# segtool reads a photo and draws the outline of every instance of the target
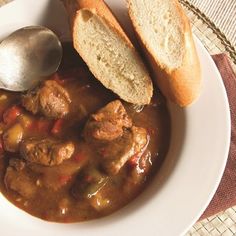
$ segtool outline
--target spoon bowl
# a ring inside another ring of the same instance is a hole
[[[12,91],[25,91],[32,88],[38,84],[39,82],[55,72],[58,68],[60,64],[62,56],[62,46],[57,36],[50,30],[41,26],[29,26],[17,30],[10,35],[0,43],[0,88]]]

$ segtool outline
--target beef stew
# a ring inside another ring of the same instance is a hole
[[[18,207],[31,214],[44,220],[67,223],[89,220],[108,215],[121,208],[135,198],[145,189],[149,182],[159,169],[164,159],[168,149],[170,137],[170,119],[165,100],[159,93],[155,93],[149,106],[136,106],[124,102],[94,79],[87,67],[75,51],[70,43],[63,44],[64,52],[62,63],[57,73],[32,91],[28,91],[24,94],[0,90],[0,111],[2,119],[0,123],[0,189],[3,195]]]

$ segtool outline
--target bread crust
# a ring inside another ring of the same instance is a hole
[[[183,34],[185,47],[184,48],[184,52],[183,61],[181,66],[175,69],[170,69],[160,63],[157,58],[155,58],[154,54],[146,43],[142,34],[139,30],[134,17],[132,10],[130,6],[132,0],[128,0],[128,9],[130,18],[136,34],[140,44],[151,67],[155,81],[157,85],[160,89],[164,96],[168,99],[182,107],[185,107],[191,104],[199,97],[201,89],[201,72],[199,59],[196,50],[193,38],[189,21],[182,8],[177,0],[173,0],[174,3],[181,17],[183,25]]]
[[[113,30],[122,38],[129,48],[135,51],[136,50],[117,20],[110,9],[103,0],[64,0],[64,4],[68,13],[70,22],[72,35],[74,47],[77,51],[82,57],[88,65],[88,62],[83,58],[82,51],[79,44],[77,35],[79,24],[76,24],[76,18],[79,17],[80,10],[87,10],[98,16],[105,21],[108,26]],[[147,70],[147,74],[146,83],[147,93],[145,97],[141,98],[139,100],[133,101],[133,99],[127,99],[121,98],[128,102],[142,105],[149,104],[153,93],[153,86]],[[93,71],[94,76],[102,83],[102,79],[97,75],[96,71]],[[144,64],[142,65],[146,68]]]
[[[130,48],[134,48],[132,44],[118,22],[118,21],[113,14],[111,10],[106,4],[103,0],[64,0],[64,4],[68,12],[72,29],[72,33],[73,39],[74,39],[78,38],[74,35],[77,31],[77,29],[78,25],[74,23],[78,13],[79,15],[79,10],[83,9],[87,9],[91,11],[99,16],[109,24],[113,29],[117,31],[120,35],[126,42],[129,46]],[[75,45],[73,45],[77,48],[78,44],[75,40]]]

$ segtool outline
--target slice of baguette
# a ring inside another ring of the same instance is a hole
[[[64,3],[69,15],[72,30],[72,34],[74,46],[77,51],[86,63],[93,74],[105,87],[111,90],[124,100],[134,104],[144,105],[150,102],[153,92],[153,87],[151,79],[146,68],[137,52],[108,7],[103,0],[65,0]]]
[[[199,96],[201,88],[201,73],[199,60],[196,51],[189,22],[189,21],[177,0],[128,0],[128,5],[129,15],[141,45],[154,73],[157,84],[161,91],[168,99],[182,107],[184,107],[192,103]]]

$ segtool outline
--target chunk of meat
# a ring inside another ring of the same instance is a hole
[[[47,166],[52,166],[61,164],[64,160],[71,158],[74,152],[75,148],[73,143],[69,141],[65,142],[64,142],[49,138],[42,139],[36,138],[30,138],[23,140],[20,145],[20,152],[22,156],[24,159],[33,163],[41,164]]]
[[[32,176],[28,171],[23,161],[18,159],[11,159],[5,175],[4,180],[6,187],[10,189],[15,191],[22,196],[28,199],[32,197],[36,194],[37,189],[36,182]]]
[[[133,126],[130,130],[125,131],[124,135],[120,138],[112,142],[110,142],[105,145],[99,149],[99,152],[102,157],[102,165],[107,173],[111,175],[113,175],[117,174],[124,165],[129,159],[135,155],[142,155],[146,148],[149,142],[149,137],[147,132],[146,129],[138,127]]]
[[[15,170],[20,171],[24,169],[26,165],[26,163],[22,160],[14,158],[13,158],[9,160],[9,166],[13,167]]]
[[[60,189],[67,184],[72,180],[73,180],[73,176],[77,174],[81,169],[88,161],[85,157],[82,161],[78,162],[72,159],[66,160],[62,163],[60,165],[54,166],[44,166],[36,164],[29,164],[29,168],[36,173],[40,174],[41,185],[45,187],[54,191],[56,191]]]
[[[68,114],[69,110],[69,105],[71,101],[69,94],[65,88],[64,88],[54,80],[48,80],[43,83],[42,86],[33,91],[29,91],[27,94],[22,97],[22,104],[27,110],[32,112],[33,114],[40,113],[50,118],[61,118]]]
[[[78,144],[77,149],[79,150],[83,150],[83,153],[79,152],[73,155],[73,157],[67,160],[63,161],[60,165],[52,166],[46,166],[33,163],[27,163],[27,166],[35,173],[39,174],[40,176],[40,185],[49,189],[53,191],[57,191],[61,189],[62,187],[66,186],[66,187],[72,183],[73,183],[76,176],[88,163],[91,159],[94,154],[91,149],[89,145],[86,143],[82,142]]]
[[[132,121],[129,117],[124,107],[120,101],[116,99],[116,101],[111,102],[103,108],[99,110],[96,114],[91,115],[91,116],[86,125],[84,130],[84,134],[86,141],[91,142],[102,142],[111,141],[118,138],[122,136],[125,128],[130,128],[132,125]]]

